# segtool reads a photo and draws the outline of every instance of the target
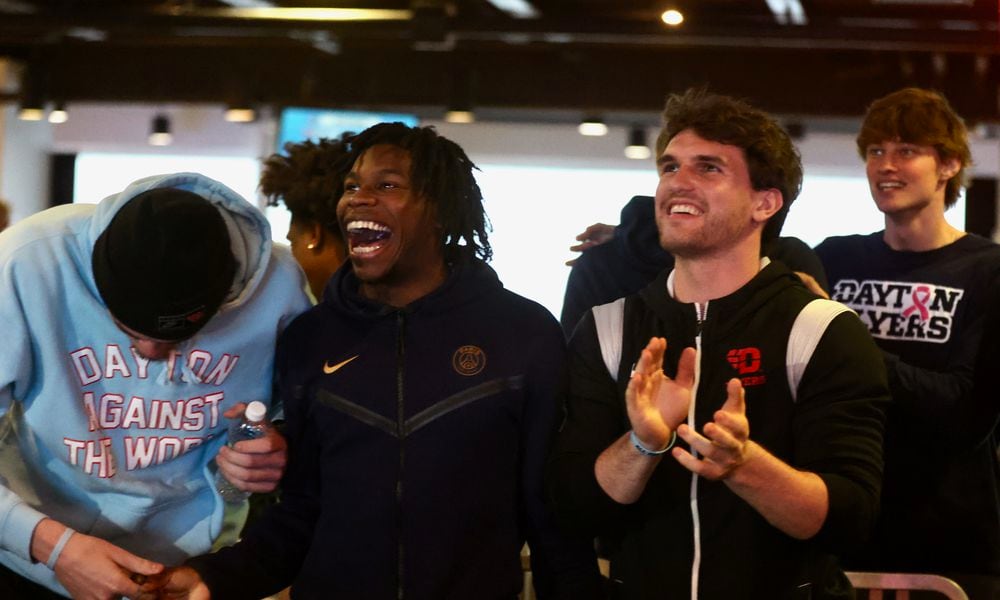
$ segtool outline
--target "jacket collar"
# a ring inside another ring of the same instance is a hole
[[[743,322],[747,315],[758,311],[775,296],[791,286],[803,286],[798,277],[780,262],[762,260],[761,270],[746,284],[731,294],[709,301],[706,319],[724,328],[726,324]],[[695,308],[693,303],[683,303],[676,300],[672,295],[671,271],[664,271],[650,284],[638,294],[653,311],[663,319],[681,312],[694,318]]]
[[[502,284],[494,270],[484,262],[478,259],[471,259],[460,263],[451,265],[448,276],[443,284],[430,293],[401,308],[390,306],[364,297],[359,293],[360,283],[348,260],[334,275],[324,291],[322,304],[354,317],[365,318],[378,318],[399,312],[408,313],[432,313],[445,312],[456,307],[503,288]]]

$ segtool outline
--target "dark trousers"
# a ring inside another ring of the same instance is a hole
[[[65,597],[31,581],[0,564],[0,597],[4,600],[65,600]]]

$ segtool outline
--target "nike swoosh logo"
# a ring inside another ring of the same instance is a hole
[[[325,361],[323,368],[323,372],[328,375],[333,373],[352,361],[356,359],[359,355],[354,356],[334,365],[330,365],[329,361]]]

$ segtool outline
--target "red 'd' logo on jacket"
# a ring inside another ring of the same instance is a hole
[[[730,350],[727,354],[727,360],[738,373],[740,377],[742,385],[746,387],[761,385],[766,382],[766,376],[760,372],[762,364],[761,353],[759,349],[755,347],[746,347],[748,348],[734,349]]]

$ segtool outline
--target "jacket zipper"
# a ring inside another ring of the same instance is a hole
[[[698,474],[692,473],[689,497],[693,524],[693,533],[694,553],[692,562],[691,581],[691,600],[697,600],[701,554],[700,517],[697,499],[698,481]],[[695,430],[695,415],[697,395],[700,382],[702,351],[702,335],[705,321],[707,317],[708,301],[703,304],[695,302],[696,316],[696,329],[695,346],[696,352],[694,381],[689,409],[687,422],[689,427]],[[698,454],[695,450],[691,449],[692,454],[697,458]]]
[[[403,513],[402,499],[403,491],[402,479],[404,470],[405,458],[404,442],[405,444],[404,427],[405,420],[403,391],[405,348],[404,342],[405,326],[405,317],[403,311],[397,311],[397,342],[396,346],[397,362],[396,382],[397,406],[397,419],[396,425],[399,444],[398,467],[397,479],[395,488],[397,535],[397,600],[404,600],[404,553],[402,517]]]

